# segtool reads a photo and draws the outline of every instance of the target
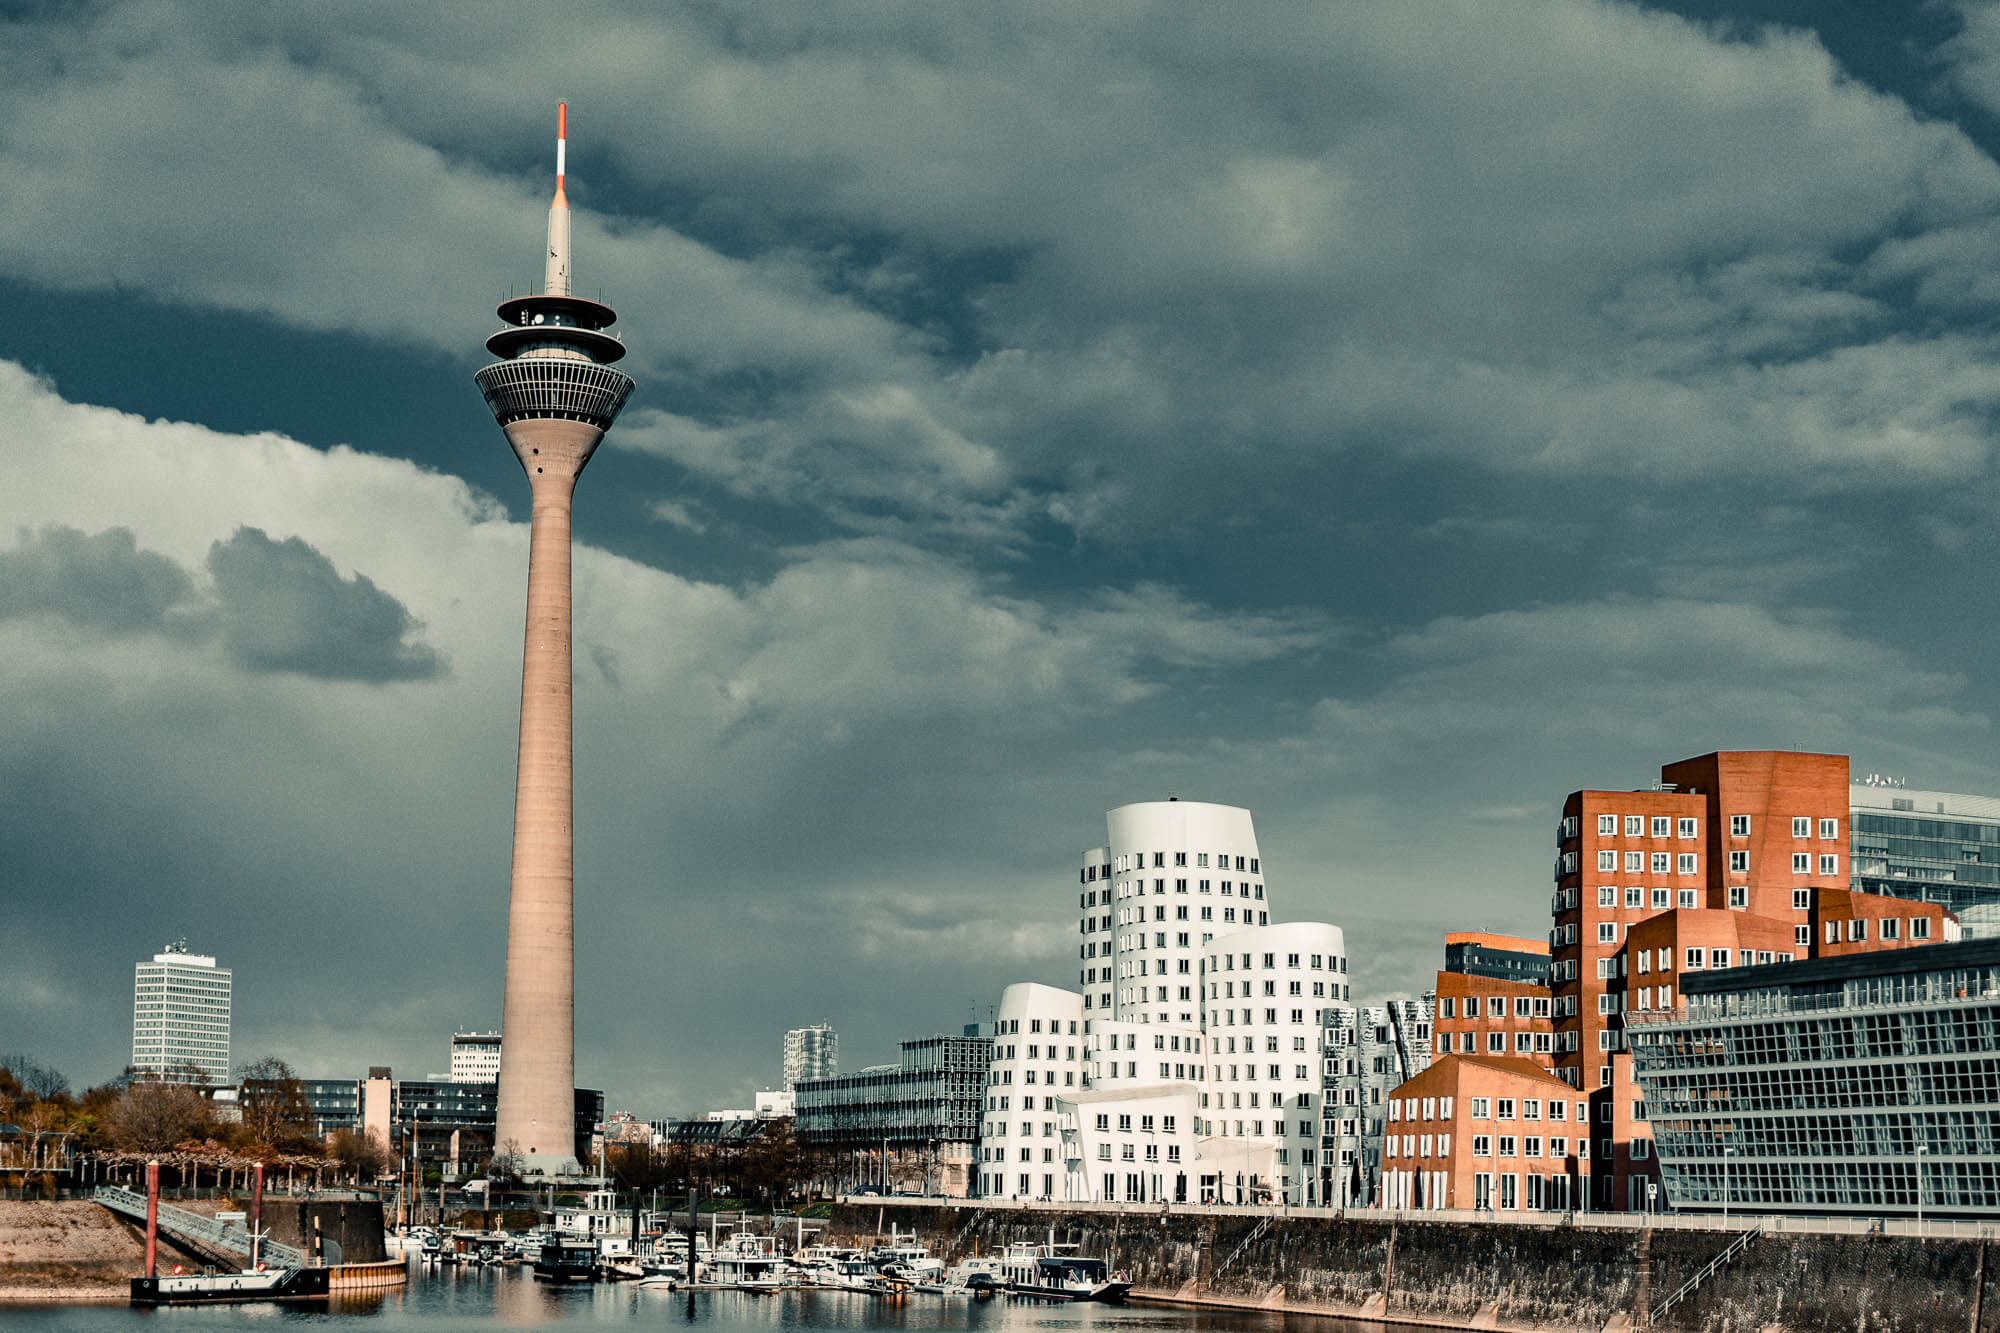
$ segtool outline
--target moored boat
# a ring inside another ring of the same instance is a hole
[[[131,1279],[130,1300],[135,1305],[252,1302],[322,1302],[330,1299],[330,1268],[267,1268],[261,1267],[233,1272],[177,1273]]]
[[[1073,1301],[1122,1302],[1133,1286],[1124,1273],[1112,1273],[1106,1260],[1064,1253],[1065,1246],[1016,1244],[1009,1249],[1001,1261],[1002,1282],[1010,1293],[1039,1299]]]

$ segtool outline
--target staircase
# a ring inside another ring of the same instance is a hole
[[[1706,1280],[1743,1251],[1762,1234],[1764,1227],[1760,1224],[1739,1234],[1704,1266],[1669,1296],[1651,1309],[1648,1318],[1654,1324],[1674,1305],[1693,1292]]]
[[[251,1252],[251,1239],[247,1230],[235,1224],[218,1223],[214,1218],[161,1202],[156,1210],[159,1230],[176,1239],[207,1251],[240,1255],[247,1261]],[[105,1185],[96,1188],[94,1200],[114,1212],[143,1223],[148,1215],[146,1195],[116,1186]],[[307,1267],[307,1256],[296,1248],[266,1239],[259,1246],[259,1257],[273,1264],[291,1268]]]

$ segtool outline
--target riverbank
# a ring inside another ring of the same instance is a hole
[[[144,1229],[127,1223],[93,1202],[0,1201],[0,1302],[125,1302],[129,1297],[129,1279],[144,1270]]]
[[[1134,1298],[1184,1305],[1321,1315],[1459,1329],[1612,1331],[1647,1327],[1647,1313],[1708,1264],[1736,1232],[1591,1225],[1587,1217],[1566,1225],[1379,1220],[1360,1213],[1339,1217],[884,1205],[849,1203],[830,1217],[827,1243],[867,1243],[896,1229],[912,1231],[946,1262],[1002,1251],[1009,1242],[1055,1240],[1113,1260],[1135,1283]],[[1650,1327],[1695,1333],[1745,1333],[1750,1330],[1814,1333],[1833,1328],[1912,1333],[2000,1333],[2000,1296],[1983,1241],[1895,1236],[1770,1233],[1759,1237]]]

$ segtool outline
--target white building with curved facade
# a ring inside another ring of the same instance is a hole
[[[1086,1063],[1086,1038],[1081,994],[1038,983],[1016,983],[1004,989],[995,1018],[993,1056],[989,1067],[978,1157],[980,1191],[985,1197],[1031,1200],[1062,1200],[1069,1197],[1069,1164],[1063,1135],[1070,1113],[1064,1099],[1084,1091]]]
[[[1171,799],[1122,805],[1106,814],[1107,844],[1085,852],[1079,875],[1079,993],[1027,982],[1008,987],[999,1006],[979,1155],[979,1188],[984,1196],[1032,1201],[1216,1202],[1320,1202],[1321,1030],[1324,1010],[1349,998],[1344,937],[1338,926],[1307,922],[1274,924],[1251,812],[1234,806]]]
[[[1277,1186],[1289,1202],[1318,1203],[1320,1191],[1321,1027],[1325,1009],[1344,1000],[1347,961],[1343,933],[1337,926],[1312,921],[1249,928],[1216,938],[1203,952],[1201,974],[1208,1062],[1204,1132],[1211,1138],[1262,1140],[1274,1149]]]
[[[1091,1016],[1192,1026],[1199,1023],[1198,961],[1208,937],[1270,921],[1260,856],[1249,810],[1237,807],[1173,799],[1124,805],[1107,813],[1107,845],[1085,852],[1080,870],[1080,981]]]

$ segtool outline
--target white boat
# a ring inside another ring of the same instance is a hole
[[[1002,1281],[1011,1294],[1051,1300],[1121,1303],[1133,1285],[1126,1274],[1111,1272],[1107,1261],[1064,1252],[1072,1247],[1018,1243],[1009,1247],[1001,1261]]]
[[[1000,1260],[974,1257],[947,1270],[939,1290],[941,1294],[953,1296],[990,1296],[1004,1289],[1005,1281]]]
[[[878,1290],[879,1271],[872,1264],[860,1259],[838,1260],[830,1270],[822,1270],[818,1285],[843,1290],[873,1292]]]
[[[783,1258],[777,1252],[773,1237],[737,1232],[712,1254],[707,1263],[712,1284],[748,1290],[776,1289],[785,1285]]]

